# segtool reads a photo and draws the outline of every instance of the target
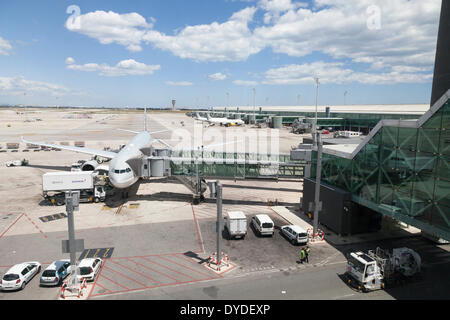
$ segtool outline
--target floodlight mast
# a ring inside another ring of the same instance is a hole
[[[315,76],[314,80],[316,84],[316,98],[315,115],[315,119],[314,126],[312,134],[313,136],[314,146],[317,146],[316,134],[317,130],[318,116],[317,118],[318,108],[318,97],[319,83],[320,85],[319,78]]]
[[[320,195],[321,177],[322,161],[322,157],[323,145],[320,132],[316,132],[315,135],[316,135],[317,151],[317,157],[316,174],[315,191],[314,204],[313,227],[313,238],[315,239],[317,233],[319,220],[319,211],[321,211]]]
[[[255,103],[256,90],[257,89],[253,88],[253,115],[255,115],[256,101]]]

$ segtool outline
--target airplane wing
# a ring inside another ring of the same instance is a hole
[[[65,150],[93,155],[101,156],[102,157],[111,159],[117,156],[117,153],[109,151],[99,150],[86,148],[82,147],[68,146],[38,142],[34,142],[26,140],[21,137],[22,141],[29,144],[42,146],[51,148],[55,148]]]

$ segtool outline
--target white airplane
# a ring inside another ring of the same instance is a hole
[[[153,143],[158,141],[173,150],[172,146],[160,139],[153,138],[152,134],[169,131],[167,130],[152,132],[147,132],[146,109],[144,110],[144,131],[138,132],[130,130],[118,129],[119,130],[136,134],[136,136],[118,152],[107,151],[87,148],[30,141],[26,140],[22,137],[22,141],[29,144],[71,151],[98,156],[112,160],[109,162],[109,178],[110,182],[115,188],[124,190],[124,194],[129,194],[125,189],[132,186],[139,180],[138,169],[135,163],[140,163],[140,160],[148,154]],[[170,156],[166,159],[176,162],[184,163],[198,161],[209,164],[221,163],[233,165],[240,164],[256,164],[264,166],[276,166],[280,164],[280,161],[266,160],[232,159],[194,157],[196,158],[186,157],[174,157]],[[230,142],[201,146],[202,149],[219,145],[243,142],[241,141],[232,141]],[[200,146],[194,149],[200,150]]]
[[[109,180],[113,186],[119,189],[125,189],[131,186],[138,181],[139,178],[135,170],[130,165],[133,161],[144,157],[144,152],[150,149],[152,143],[158,141],[166,145],[166,143],[158,139],[152,138],[152,134],[168,131],[170,130],[159,131],[151,133],[147,131],[146,112],[145,108],[144,115],[144,131],[138,132],[129,130],[119,129],[119,130],[138,134],[118,152],[99,150],[81,147],[69,146],[30,141],[26,140],[22,137],[22,141],[29,144],[61,149],[98,156],[105,158],[111,159],[109,166]]]
[[[225,117],[226,118],[211,118],[209,114],[207,114],[207,119],[206,121],[212,124],[218,124],[228,126],[244,125],[244,121],[240,119],[229,119]]]
[[[197,111],[196,113],[196,117],[193,119],[204,122],[208,122],[208,119],[204,117],[201,117]]]

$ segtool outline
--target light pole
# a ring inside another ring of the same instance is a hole
[[[346,96],[348,92],[346,90],[344,93],[344,105],[346,105]]]
[[[253,113],[255,116],[255,109],[256,105],[255,100],[256,90],[257,89],[253,88]]]
[[[323,146],[321,136],[319,132],[313,134],[317,136],[315,140],[317,145],[317,162],[316,171],[315,194],[314,206],[313,227],[313,237],[315,238],[318,229],[319,213],[322,209],[322,205],[320,201],[320,190],[321,180],[322,158],[322,150]]]
[[[319,78],[317,77],[315,77],[314,80],[316,84],[316,99],[315,116],[315,121],[313,131],[313,138],[316,138],[317,126],[317,117],[318,101],[318,97],[319,83],[320,85]],[[314,145],[317,146],[317,139],[314,139]]]
[[[301,94],[298,94],[297,97],[297,105],[300,106],[300,100]]]
[[[220,181],[217,180],[215,181],[208,182],[209,188],[210,188],[211,198],[216,198],[217,212],[216,230],[217,232],[217,257],[216,255],[217,261],[217,265],[220,270],[220,263],[222,259],[222,240],[221,242],[223,225],[222,219],[223,221],[222,214],[222,185]]]

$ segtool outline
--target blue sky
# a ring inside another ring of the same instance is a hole
[[[181,106],[226,105],[228,92],[230,105],[253,105],[253,88],[256,88],[256,105],[297,105],[299,94],[301,106],[315,104],[315,75],[321,79],[319,105],[343,105],[346,90],[348,104],[428,103],[430,99],[434,57],[438,24],[440,1],[336,0],[297,1],[289,0],[241,0],[90,1],[0,1],[0,104],[73,105],[117,107],[126,106],[146,106],[167,107],[173,98]],[[72,20],[66,10],[72,4],[80,9],[79,20]]]

